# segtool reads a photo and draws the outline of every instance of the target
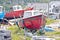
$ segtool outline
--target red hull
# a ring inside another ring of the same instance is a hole
[[[42,17],[42,15],[37,16],[24,19],[23,20],[23,25],[21,26],[27,27],[25,28],[36,30],[41,28],[41,26],[45,24],[45,20],[43,22]],[[45,17],[43,18],[45,19]],[[20,21],[20,23],[21,23],[21,22]]]
[[[10,12],[5,14],[5,18],[10,19],[11,18],[15,18],[13,17],[18,18],[20,18],[18,17],[23,16],[24,12],[24,11],[33,10],[33,8],[28,8],[24,10],[14,11]]]
[[[22,10],[18,11],[13,11],[5,14],[5,18],[15,18],[13,17],[17,18],[23,15],[24,11],[25,10]]]

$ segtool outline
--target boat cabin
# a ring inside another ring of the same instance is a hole
[[[23,19],[35,16],[42,15],[42,11],[41,13],[39,10],[28,10],[30,11],[26,11],[25,10]]]
[[[20,5],[16,5],[14,6],[13,7],[13,11],[17,11],[22,10],[22,6]]]

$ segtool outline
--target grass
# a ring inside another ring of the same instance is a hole
[[[15,33],[17,29],[17,27],[16,26],[12,26],[7,29],[12,31],[11,32],[12,40],[20,40],[20,36]]]
[[[59,38],[55,40],[60,40],[60,38]]]
[[[47,18],[46,21],[47,26],[48,25],[57,21],[58,20],[55,20]]]
[[[24,30],[22,29],[19,30],[17,26],[15,25],[10,27],[7,29],[12,31],[11,32],[12,40],[31,40],[31,38],[29,37],[24,36]],[[54,31],[56,32],[45,32],[45,35],[51,37],[49,38],[53,38],[53,36],[59,35],[60,37],[60,32]],[[59,38],[55,40],[60,40],[60,38]],[[21,34],[18,34],[19,33]],[[38,32],[38,34],[39,34],[39,33]]]
[[[50,37],[51,38],[55,38],[56,40],[60,40],[60,38],[56,38],[56,37],[60,37],[60,32],[56,32],[58,31],[54,32],[46,32],[45,35]]]
[[[11,32],[12,40],[31,40],[31,38],[29,37],[25,37],[24,34],[24,30],[22,29],[19,30],[17,26],[15,25],[12,26],[7,29],[12,31]]]
[[[45,35],[48,36],[59,35],[60,35],[60,32],[56,32],[58,31],[54,32],[46,32]]]

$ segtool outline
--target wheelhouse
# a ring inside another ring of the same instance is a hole
[[[23,19],[36,16],[41,15],[43,14],[38,10],[28,10],[30,11],[26,11],[25,10]]]
[[[22,5],[16,5],[14,6],[13,7],[13,11],[16,11],[23,10],[21,6]]]

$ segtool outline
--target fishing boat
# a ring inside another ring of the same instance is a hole
[[[34,9],[32,8],[28,8],[24,10],[21,5],[15,5],[14,7],[13,5],[11,12],[7,12],[5,15],[5,18],[9,20],[10,19],[18,18],[23,16],[24,12],[25,11]]]
[[[28,10],[30,11],[25,11],[22,19],[22,24],[20,21],[20,25],[23,25],[21,26],[27,29],[28,29],[33,32],[33,31],[37,32],[35,31],[39,30],[45,26],[46,19],[45,21],[46,17],[46,16],[38,10]]]

